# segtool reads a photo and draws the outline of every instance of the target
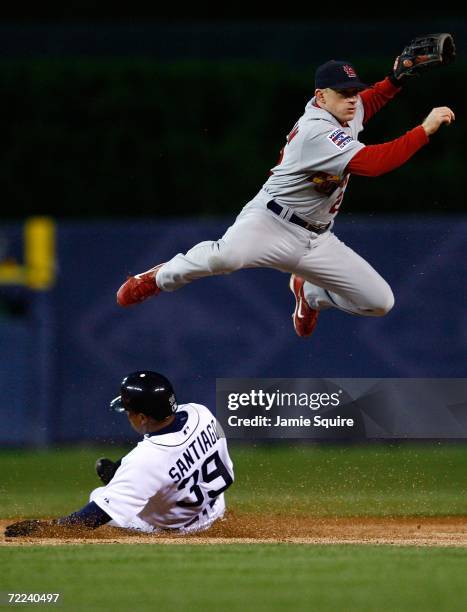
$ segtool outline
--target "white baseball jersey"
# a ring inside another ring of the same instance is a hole
[[[349,175],[345,173],[345,169],[355,154],[366,146],[358,141],[358,135],[363,129],[364,110],[362,101],[358,97],[356,116],[344,128],[330,112],[316,106],[314,97],[306,106],[303,114],[287,137],[287,142],[283,149],[278,163],[271,171],[271,175],[262,188],[278,203],[289,207],[308,220],[326,224],[330,222],[337,213],[343,198]]]
[[[198,404],[191,403],[179,406],[174,424],[169,427],[167,433],[162,430],[153,434],[147,434],[130,453],[122,459],[121,465],[108,485],[93,492],[91,499],[113,519],[113,525],[149,532],[161,529],[197,530],[206,528],[223,514],[225,507],[223,493],[232,483],[234,478],[232,461],[229,456],[225,437],[220,437],[220,429],[215,418],[207,408]]]

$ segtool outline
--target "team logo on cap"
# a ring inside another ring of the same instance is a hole
[[[343,69],[349,78],[357,78],[357,75],[353,67],[349,65],[343,65]]]

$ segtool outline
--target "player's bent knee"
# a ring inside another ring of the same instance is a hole
[[[395,302],[394,296],[391,290],[390,290],[385,293],[383,298],[378,305],[375,306],[373,310],[373,316],[383,316],[389,313],[393,307]]]
[[[394,306],[394,296],[389,286],[377,296],[376,295],[370,300],[366,302],[364,306],[360,306],[360,313],[366,316],[379,317],[386,315]]]

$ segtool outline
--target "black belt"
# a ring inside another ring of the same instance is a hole
[[[308,222],[301,218],[295,214],[293,214],[287,220],[317,234],[321,234],[328,230],[331,224],[331,222],[324,226],[319,227]],[[272,200],[267,203],[267,208],[279,216],[285,208],[276,202],[277,201]]]

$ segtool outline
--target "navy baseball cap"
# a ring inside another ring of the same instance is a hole
[[[317,69],[315,75],[315,89],[323,89],[327,88],[336,89],[348,89],[352,88],[365,89],[369,86],[360,80],[355,69],[351,63],[344,61],[331,60],[321,65]]]

